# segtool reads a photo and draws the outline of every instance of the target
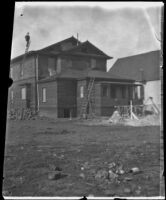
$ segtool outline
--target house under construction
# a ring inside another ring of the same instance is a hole
[[[89,115],[102,116],[111,116],[117,105],[129,105],[130,100],[132,100],[133,104],[141,104],[143,97],[143,89],[142,85],[129,78],[124,78],[107,72],[106,64],[108,59],[112,59],[113,58],[107,55],[89,41],[81,42],[72,36],[69,38],[44,48],[36,51],[30,51],[26,53],[26,59],[24,54],[14,58],[11,61],[10,75],[13,80],[13,84],[9,91],[9,109],[16,109],[29,108],[36,111],[41,115],[59,118],[80,117]]]

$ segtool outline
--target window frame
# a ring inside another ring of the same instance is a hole
[[[80,98],[84,98],[84,86],[82,84],[80,87]]]
[[[97,64],[97,60],[95,58],[91,58],[91,68],[94,69],[96,68]]]
[[[26,100],[26,94],[27,90],[26,92],[26,87],[22,87],[21,90],[21,100]],[[22,92],[25,91],[24,93]]]
[[[108,85],[102,85],[102,87],[101,87],[101,95],[102,97],[108,97],[109,96],[109,89],[108,90],[109,86]],[[104,88],[108,89],[106,90],[106,93],[104,94]],[[106,95],[105,95],[106,94]]]
[[[46,103],[47,101],[47,94],[46,87],[43,87],[42,90],[42,103]],[[44,93],[44,91],[45,91],[45,92]]]

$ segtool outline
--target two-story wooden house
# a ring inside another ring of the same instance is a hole
[[[139,103],[142,101],[142,97],[140,93],[141,84],[135,83],[135,81],[130,78],[122,78],[118,76],[107,72],[106,66],[107,60],[112,58],[103,52],[88,41],[82,43],[73,37],[67,39],[42,49],[35,51],[31,51],[27,53],[26,58],[22,55],[11,60],[11,68],[10,75],[13,80],[13,84],[9,91],[9,108],[29,108],[38,111],[40,115],[45,115],[59,118],[62,117],[79,117],[83,102],[86,101],[86,95],[89,82],[92,77],[96,78],[93,85],[94,113],[98,116],[110,116],[114,110],[114,106],[119,105],[128,105],[130,100],[133,100],[133,103]]]

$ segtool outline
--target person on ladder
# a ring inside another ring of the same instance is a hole
[[[28,50],[30,43],[30,37],[29,32],[25,35],[25,39],[27,43],[26,42],[26,47]]]

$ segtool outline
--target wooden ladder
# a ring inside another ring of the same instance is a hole
[[[94,84],[95,78],[93,77],[91,77],[88,85],[87,92],[85,99],[86,100],[83,100],[81,107],[80,117],[82,118],[86,118],[87,116],[87,110],[89,104],[89,109],[91,109],[91,112],[93,112],[92,109],[91,95]],[[93,115],[95,113],[90,113]]]

